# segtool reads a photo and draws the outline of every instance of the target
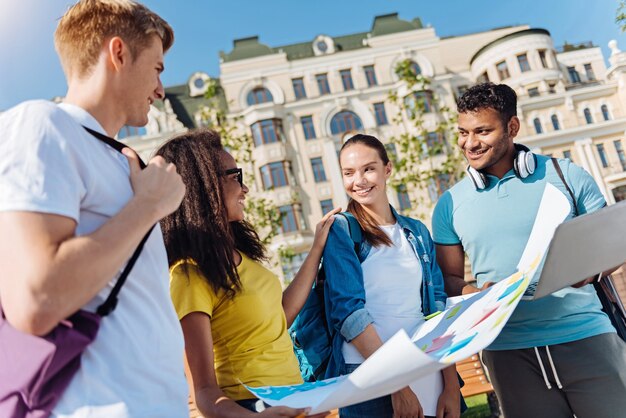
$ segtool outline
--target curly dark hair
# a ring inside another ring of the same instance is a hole
[[[356,200],[350,199],[347,207],[347,211],[353,214],[361,226],[364,240],[368,242],[373,246],[377,247],[383,245],[392,246],[392,241],[381,229],[371,215],[370,216]],[[347,148],[353,145],[359,144],[364,145],[375,150],[385,166],[390,162],[386,149],[380,140],[373,136],[362,134],[357,134],[348,139],[342,146],[339,155]]]
[[[498,112],[505,125],[512,117],[517,115],[517,96],[514,90],[506,84],[496,84],[488,82],[471,86],[457,101],[457,109],[458,113],[476,112],[476,111],[487,108],[492,108]]]
[[[181,260],[194,260],[200,271],[216,293],[222,289],[229,297],[233,298],[242,287],[233,256],[234,250],[237,249],[252,259],[259,261],[266,259],[264,247],[251,225],[245,221],[228,222],[227,211],[223,200],[221,152],[225,152],[218,134],[210,130],[195,130],[176,137],[163,144],[156,153],[169,162],[174,163],[186,187],[186,194],[180,206],[176,211],[162,219],[161,224],[170,267]],[[188,274],[187,264],[184,271]]]

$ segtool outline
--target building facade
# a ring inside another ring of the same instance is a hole
[[[255,170],[256,184],[249,185],[254,193],[262,193],[273,200],[283,214],[280,232],[272,244],[274,249],[283,246],[293,249],[295,256],[281,263],[283,275],[288,281],[300,265],[312,243],[315,224],[330,208],[347,205],[336,153],[346,137],[357,132],[372,134],[384,141],[413,129],[405,116],[389,98],[390,91],[402,99],[411,93],[404,81],[398,79],[394,69],[399,62],[410,59],[412,70],[429,78],[430,84],[422,94],[425,101],[424,127],[434,130],[440,118],[438,110],[445,106],[454,109],[456,98],[474,83],[487,80],[510,85],[519,94],[518,113],[522,126],[518,140],[536,152],[569,158],[592,174],[609,204],[626,198],[626,54],[612,41],[608,69],[600,48],[591,44],[571,45],[556,49],[548,31],[524,26],[506,27],[478,33],[444,38],[438,37],[434,28],[424,27],[418,19],[406,22],[392,14],[376,17],[370,31],[337,37],[323,34],[307,42],[276,47],[264,45],[255,37],[235,40],[232,51],[221,54],[219,80],[228,117],[253,139],[253,166],[246,169]],[[166,88],[166,100],[154,110],[148,132],[126,139],[146,156],[164,140],[177,133],[203,124],[204,91],[210,79],[205,73],[194,73],[185,85]],[[389,198],[395,207],[405,209],[411,206],[420,190],[393,190],[389,189]],[[433,204],[441,190],[435,190],[426,200]],[[399,152],[390,145],[391,157]]]

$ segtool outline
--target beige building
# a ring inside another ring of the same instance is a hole
[[[592,174],[610,204],[626,198],[626,139],[626,55],[612,42],[608,69],[600,48],[589,44],[555,47],[548,31],[521,26],[506,27],[462,36],[439,38],[434,28],[424,27],[418,19],[406,22],[391,14],[375,17],[371,31],[338,37],[323,34],[303,43],[273,47],[265,45],[256,37],[235,40],[232,51],[221,54],[219,79],[230,118],[251,135],[254,141],[253,157],[256,183],[251,188],[272,198],[283,214],[281,233],[273,242],[274,249],[282,245],[294,248],[296,256],[291,263],[283,263],[284,275],[288,280],[302,260],[312,242],[312,230],[324,212],[335,206],[346,207],[347,198],[343,189],[337,157],[337,152],[345,136],[359,131],[375,135],[383,141],[411,129],[404,114],[400,123],[392,122],[399,110],[388,99],[389,91],[395,91],[401,99],[410,93],[404,82],[398,80],[393,68],[402,60],[411,59],[414,70],[431,79],[429,90],[422,93],[426,101],[425,127],[434,129],[440,119],[437,110],[444,106],[454,108],[456,97],[472,84],[484,80],[509,84],[519,95],[518,114],[522,123],[519,140],[537,152],[570,158]],[[185,129],[201,125],[200,111],[206,102],[203,96],[209,77],[203,73],[194,73],[187,84],[166,89],[166,101],[152,112],[151,121],[145,131],[130,131],[128,141],[146,155],[166,138]],[[407,208],[417,191],[407,190],[408,194],[389,190],[390,201],[398,208]],[[438,193],[435,187],[429,199],[435,201]]]

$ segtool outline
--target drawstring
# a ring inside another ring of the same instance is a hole
[[[545,350],[548,358],[552,373],[559,389],[562,389],[562,385],[556,371],[556,369],[548,346],[545,346]],[[547,389],[553,388],[548,379],[548,377],[537,347],[533,347],[537,358]]]
[[[548,389],[551,389],[552,387],[549,381],[544,367],[538,351],[537,347],[533,347],[539,364],[541,369],[544,380],[546,385]]]
[[[562,385],[558,376],[556,372],[555,366],[551,356],[551,354],[548,346],[545,346],[546,351],[549,361],[552,371],[554,377],[556,382],[559,389],[562,389]]]

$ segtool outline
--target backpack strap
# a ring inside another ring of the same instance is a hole
[[[358,221],[352,213],[346,211],[338,214],[346,218],[348,222],[349,232],[351,238],[354,244],[354,249],[358,256],[360,249],[362,241],[362,230],[360,225]]]
[[[579,215],[578,207],[577,206],[576,199],[571,189],[565,179],[562,171],[557,159],[553,157],[551,159],[555,168],[555,169],[566,189],[570,196],[571,197],[574,211],[574,215],[575,217]]]

